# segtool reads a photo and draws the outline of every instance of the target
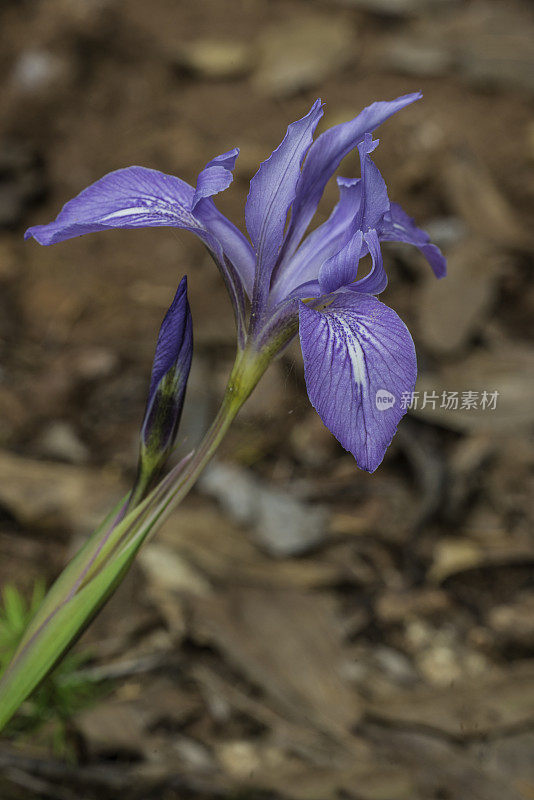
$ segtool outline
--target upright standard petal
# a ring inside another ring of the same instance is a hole
[[[358,216],[358,227],[364,231],[375,228],[379,222],[390,209],[390,203],[385,182],[380,172],[369,156],[379,144],[379,140],[373,140],[371,134],[366,134],[363,140],[358,146],[361,165],[362,198]]]
[[[324,423],[346,449],[353,454],[359,467],[370,472],[374,471],[381,462],[405,411],[402,401],[404,395],[413,391],[417,373],[415,350],[411,337],[405,325],[393,311],[370,295],[357,293],[346,293],[338,296],[324,312],[317,311],[301,303],[299,312],[301,345],[304,358],[305,378],[309,398]]]
[[[338,177],[337,181],[340,194],[340,199],[328,219],[307,236],[291,259],[284,259],[274,279],[271,292],[273,305],[282,300],[302,284],[316,279],[323,263],[337,254],[350,240],[354,234],[357,223],[357,216],[361,203],[361,180]]]
[[[375,229],[371,229],[363,233],[360,229],[352,239],[340,252],[323,264],[319,274],[319,282],[323,293],[331,293],[343,287],[349,290],[367,294],[376,295],[384,291],[387,286],[388,280],[383,264],[383,260],[377,233]],[[362,278],[356,280],[360,259],[369,252],[371,256],[372,262],[371,270]]]
[[[372,267],[368,274],[362,278],[347,286],[347,289],[367,294],[376,295],[381,293],[387,286],[388,280],[383,266],[383,262],[381,250],[376,230],[372,229],[364,233],[364,241],[371,255],[372,261]]]
[[[321,134],[310,148],[297,186],[295,199],[292,209],[292,217],[285,244],[286,252],[290,254],[296,249],[315,212],[327,182],[334,173],[344,157],[362,141],[366,133],[370,133],[396,112],[422,97],[421,92],[403,95],[392,101],[382,101],[376,102],[367,107],[353,120],[333,127]]]
[[[263,162],[251,182],[245,210],[245,219],[248,232],[255,249],[258,263],[258,281],[267,285],[276,262],[283,240],[288,211],[293,202],[303,160],[313,140],[313,133],[323,112],[321,101],[317,100],[306,116],[288,126],[284,139],[267,160]]]
[[[425,257],[437,278],[443,278],[446,274],[446,260],[437,246],[431,243],[429,235],[424,231],[417,227],[413,219],[396,203],[391,203],[390,210],[385,216],[379,228],[379,237],[381,241],[388,241],[401,242],[413,245],[418,248]]]
[[[324,262],[320,269],[318,279],[320,287],[324,293],[331,293],[344,286],[353,282],[356,278],[359,261],[362,255],[363,235],[361,230],[358,230],[348,243],[335,255]]]

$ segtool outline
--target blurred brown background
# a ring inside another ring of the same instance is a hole
[[[377,157],[393,198],[430,231],[449,258],[450,277],[437,283],[416,251],[389,246],[385,255],[391,283],[383,297],[408,323],[419,353],[419,390],[439,393],[436,408],[415,408],[404,420],[383,464],[373,477],[361,472],[324,428],[307,402],[298,347],[291,348],[271,369],[236,423],[210,472],[143,553],[128,579],[86,636],[97,668],[120,678],[108,697],[69,722],[78,764],[58,761],[43,737],[0,745],[1,798],[109,799],[242,798],[292,800],[521,800],[534,799],[534,643],[532,425],[534,419],[531,267],[534,248],[534,15],[529,0],[197,0],[3,0],[0,8],[0,578],[28,591],[37,575],[52,579],[70,553],[127,486],[135,468],[136,442],[157,328],[182,274],[188,273],[196,339],[195,363],[181,437],[184,450],[196,441],[216,408],[234,353],[233,317],[222,283],[201,244],[182,232],[160,229],[99,234],[49,248],[21,242],[25,227],[52,219],[64,202],[107,171],[132,164],[154,167],[192,181],[210,157],[239,145],[236,179],[218,205],[241,226],[248,180],[281,139],[288,123],[303,115],[318,95],[327,103],[324,126],[351,118],[367,103],[422,88],[425,99],[382,126]],[[499,391],[496,410],[441,409],[442,391]],[[336,195],[332,188],[321,207],[325,214]],[[342,173],[358,169],[352,156]]]

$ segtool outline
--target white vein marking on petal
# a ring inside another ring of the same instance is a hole
[[[182,223],[191,227],[196,228],[202,227],[188,209],[175,203],[171,203],[156,197],[144,197],[137,200],[144,205],[133,206],[115,211],[103,216],[100,221],[104,223],[111,220],[131,216],[153,214],[164,216],[173,219],[177,219]]]
[[[346,321],[338,318],[336,321],[343,331],[347,342],[347,350],[352,367],[352,371],[355,381],[362,387],[365,385],[366,369],[364,356],[362,348],[356,336]]]
[[[148,211],[146,206],[144,207],[132,207],[112,212],[102,217],[101,220],[103,222],[113,219],[128,216],[140,214],[144,214]]]

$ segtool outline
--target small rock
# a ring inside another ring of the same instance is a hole
[[[80,440],[75,430],[68,422],[59,420],[49,425],[37,441],[37,446],[41,455],[52,459],[74,464],[82,464],[87,462],[89,457],[89,451],[85,444]]]
[[[257,511],[258,517],[256,532],[258,540],[272,555],[283,557],[301,555],[309,551],[323,541],[325,537],[327,514],[322,508],[310,507],[284,492],[263,488],[259,490]]]
[[[256,540],[270,554],[276,557],[298,556],[308,552],[325,539],[327,526],[327,515],[324,509],[316,506],[308,506],[298,499],[287,493],[260,482],[247,471],[233,465],[218,463],[212,465],[204,472],[199,484],[204,492],[216,498],[236,522],[247,525],[252,525]]]
[[[229,741],[220,743],[218,748],[217,755],[226,772],[234,778],[243,780],[248,778],[252,774],[257,773],[261,767],[261,759],[257,752],[258,748],[254,743],[246,741]]]
[[[39,93],[56,87],[58,83],[64,83],[72,69],[66,62],[53,53],[43,50],[31,50],[22,53],[16,62],[11,76],[11,80],[14,87],[25,93]]]
[[[108,701],[78,715],[75,720],[77,729],[81,732],[92,755],[110,753],[115,755],[118,753],[138,756],[143,753],[145,741],[144,717],[131,703]]]
[[[115,754],[119,753],[123,755],[138,756],[144,752],[145,740],[145,731],[144,716],[132,703],[124,702],[109,701],[76,715],[76,727],[81,732],[92,755]]]
[[[217,755],[226,772],[235,780],[246,781],[252,775],[256,776],[262,773],[270,772],[277,775],[284,766],[287,770],[290,759],[282,750],[272,745],[240,740],[219,743],[217,750]]]
[[[207,774],[214,773],[216,766],[212,755],[208,747],[201,742],[189,737],[183,736],[179,736],[174,739],[174,749],[179,760],[184,761],[189,771],[199,774]]]
[[[483,676],[488,670],[488,661],[482,654],[470,651],[459,650],[457,642],[450,646],[446,645],[433,647],[421,655],[416,664],[427,680],[437,686],[450,686],[458,679],[466,676],[470,677]]]
[[[383,645],[379,645],[374,648],[373,656],[377,666],[393,680],[395,684],[409,686],[415,684],[418,676],[411,662],[405,654],[393,648]]]
[[[412,652],[415,663],[420,672],[431,685],[445,687],[449,686],[455,681],[467,676],[475,676],[484,673],[487,669],[487,661],[483,655],[468,648],[459,640],[457,632],[454,627],[447,623],[439,627],[431,625],[426,621],[419,619],[415,619],[406,624],[405,635],[405,647]]]
[[[118,365],[118,358],[116,353],[106,348],[94,347],[81,351],[76,354],[76,360],[73,368],[79,378],[88,381],[93,381],[105,378],[112,374]]]
[[[289,22],[283,27],[278,26],[268,29],[261,37],[259,43],[259,65],[253,81],[262,93],[275,97],[286,97],[316,86],[324,79],[337,72],[347,65],[354,59],[356,52],[356,35],[347,21],[335,16],[315,15]]]
[[[238,41],[231,41],[200,39],[182,46],[174,61],[178,67],[186,70],[201,78],[209,80],[227,80],[242,77],[251,71],[253,60],[253,51],[249,44]]]

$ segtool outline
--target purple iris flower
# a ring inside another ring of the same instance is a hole
[[[351,121],[333,127],[312,139],[324,109],[318,99],[306,116],[289,125],[284,139],[251,180],[244,214],[250,241],[216,207],[212,197],[230,185],[238,149],[212,159],[200,173],[195,188],[174,176],[136,166],[109,173],[65,205],[54,222],[30,228],[26,233],[45,246],[87,233],[117,228],[172,226],[192,231],[203,241],[223,274],[234,307],[240,348],[271,358],[300,330],[308,396],[324,422],[361,468],[373,472],[380,463],[405,411],[400,398],[414,387],[417,371],[415,349],[409,332],[396,313],[375,298],[387,285],[380,244],[384,241],[408,242],[421,250],[438,278],[446,275],[445,259],[429,238],[398,205],[389,201],[385,182],[370,156],[378,143],[371,133],[393,114],[421,97],[418,92],[387,102],[374,102]],[[345,156],[358,148],[361,178],[337,178],[340,199],[327,220],[305,236],[326,185]],[[359,274],[360,261],[370,254],[371,268],[364,277]]]

